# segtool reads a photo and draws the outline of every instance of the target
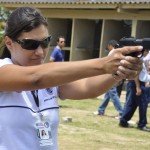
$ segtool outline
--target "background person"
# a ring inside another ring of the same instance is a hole
[[[65,45],[65,38],[63,36],[59,36],[57,39],[57,45],[52,51],[49,61],[52,62],[59,62],[64,61],[64,57],[62,51],[62,50]]]
[[[103,102],[102,103],[99,107],[97,112],[94,112],[94,114],[100,115],[104,115],[106,107],[107,107],[110,100],[111,99],[115,107],[118,112],[119,116],[123,115],[122,114],[123,108],[122,110],[122,105],[121,105],[119,97],[117,91],[117,87],[118,83],[115,85],[105,93]],[[107,45],[107,48],[106,48],[109,52],[108,56],[110,54],[112,50],[120,46],[119,45],[117,42],[118,41],[112,40],[110,40]],[[118,117],[117,118],[118,120]]]
[[[143,54],[144,58],[143,57],[143,61],[146,67],[147,73],[150,74],[150,50],[146,49],[145,50]],[[145,83],[145,90],[147,102],[150,103],[150,81],[149,81]]]
[[[150,76],[147,71],[144,62],[143,64],[143,68],[139,76],[136,77],[135,80],[129,80],[127,84],[126,102],[124,108],[122,116],[121,115],[119,126],[129,128],[127,127],[132,127],[129,123],[128,121],[132,118],[137,108],[138,106],[139,108],[139,120],[137,125],[138,129],[145,131],[150,132],[150,128],[149,128],[146,126],[147,122],[147,110],[148,102],[146,94],[145,82],[146,82],[150,81]],[[144,52],[144,56],[145,55],[148,53]]]
[[[125,55],[130,53],[143,50],[141,46],[131,47],[126,47],[118,49],[113,52],[107,57],[81,61],[69,62],[44,63],[44,59],[48,52],[48,47],[51,37],[48,32],[48,25],[45,18],[37,9],[29,7],[19,7],[11,13],[7,21],[4,38],[4,47],[0,62],[0,119],[0,143],[1,149],[14,150],[30,150],[28,149],[37,150],[45,149],[52,150],[58,150],[57,136],[59,121],[59,112],[58,97],[61,99],[67,99],[78,100],[95,97],[102,94],[123,78],[127,78],[132,79],[138,74],[142,67],[142,61],[137,58]],[[48,133],[50,138],[46,139],[39,138],[39,130],[44,130]]]

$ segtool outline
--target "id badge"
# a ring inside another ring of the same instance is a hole
[[[43,116],[41,117],[36,117],[35,127],[37,131],[37,134],[39,141],[40,146],[49,146],[53,144],[52,139],[51,131],[50,122],[48,118]]]

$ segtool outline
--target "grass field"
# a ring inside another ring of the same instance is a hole
[[[60,119],[59,134],[58,138],[59,142],[59,149],[62,150],[149,150],[150,148],[150,133],[148,132],[141,131],[136,128],[136,123],[134,128],[122,128],[118,126],[119,120],[118,120],[111,116],[119,115],[118,114],[113,105],[111,101],[110,102],[106,110],[105,114],[107,114],[107,116],[97,116],[93,115],[93,112],[97,110],[98,106],[101,104],[102,100],[100,99],[94,98],[96,99],[91,99],[79,101],[75,101],[69,100],[61,101],[59,102],[62,107],[60,109],[60,115],[61,121]],[[72,122],[65,123],[62,118],[68,116],[72,117]],[[138,108],[132,119],[132,121],[138,122]],[[147,126],[150,127],[150,106],[148,109],[148,122]],[[124,94],[121,98],[122,105],[124,105],[124,101],[125,99]]]

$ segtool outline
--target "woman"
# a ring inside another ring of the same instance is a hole
[[[124,55],[137,51],[141,51],[142,47],[128,47],[116,50],[115,52],[108,56],[103,58],[72,62],[46,63],[44,65],[44,59],[48,51],[48,47],[51,37],[48,32],[48,25],[45,19],[38,10],[28,7],[21,7],[12,12],[12,13],[8,19],[6,26],[4,40],[4,50],[0,62],[0,108],[0,149],[10,150],[29,150],[32,146],[32,150],[58,150],[57,139],[57,131],[59,120],[59,114],[57,100],[58,96],[62,99],[81,99],[93,97],[102,94],[123,78],[134,78],[141,69],[142,63],[138,58],[134,58]],[[46,138],[42,138],[43,129],[48,134]]]

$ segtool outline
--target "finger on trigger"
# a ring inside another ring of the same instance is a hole
[[[127,47],[123,47],[122,52],[122,54],[127,55],[134,52],[138,52],[142,51],[143,47],[141,46],[125,46]]]

